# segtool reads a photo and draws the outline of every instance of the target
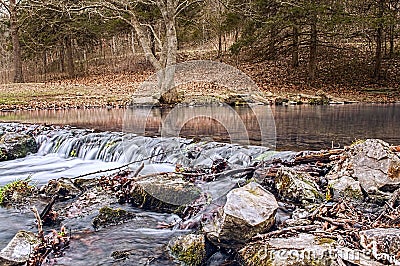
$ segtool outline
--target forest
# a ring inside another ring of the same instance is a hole
[[[397,95],[400,79],[399,66],[400,1],[392,0],[286,0],[252,0],[248,1],[226,0],[97,0],[75,1],[55,0],[44,1],[18,0],[0,0],[0,83],[42,82],[87,77],[106,74],[132,74],[161,69],[177,62],[195,59],[209,59],[227,63],[245,71],[260,85],[286,90],[299,91],[310,89],[321,89],[338,93],[365,91],[380,92],[390,96]]]

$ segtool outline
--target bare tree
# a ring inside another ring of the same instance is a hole
[[[135,1],[117,0],[101,0],[99,1],[92,1],[84,8],[90,8],[105,16],[103,10],[111,10],[114,16],[125,21],[127,23],[132,26],[139,40],[145,56],[156,70],[158,77],[159,88],[161,92],[160,102],[168,104],[172,104],[178,102],[178,95],[174,85],[174,66],[177,61],[178,39],[177,41],[176,19],[178,15],[188,7],[201,1],[195,0],[139,0]],[[162,19],[162,24],[161,34],[157,34],[153,26],[141,18],[137,8],[141,5],[146,5],[159,11]],[[151,38],[148,34],[152,34],[161,48],[158,54],[152,50]]]
[[[21,47],[19,37],[19,26],[20,28],[18,17],[18,8],[21,1],[11,0],[7,1],[3,0],[0,0],[0,6],[8,13],[9,19],[9,29],[11,37],[13,50],[14,75],[13,82],[23,82],[22,62],[21,51]]]

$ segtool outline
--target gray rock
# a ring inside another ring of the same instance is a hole
[[[385,265],[376,261],[367,254],[359,250],[356,250],[345,247],[339,247],[336,252],[338,257],[343,261],[350,262],[352,266],[353,265],[362,266],[382,266]]]
[[[203,229],[208,237],[214,244],[231,248],[231,244],[243,244],[255,235],[269,230],[275,221],[275,216],[278,205],[274,196],[256,183],[252,182],[240,188],[234,189],[227,194],[227,199],[226,203],[215,218],[210,223],[205,225]]]
[[[361,200],[363,199],[363,195],[359,181],[357,181],[352,178],[348,176],[343,176],[341,178],[329,181],[329,185],[332,187],[334,196],[333,197],[334,199],[338,199],[343,197],[348,198],[355,200]]]
[[[344,154],[344,159],[333,168],[327,176],[327,178],[331,180],[338,179],[344,176],[350,177],[356,181],[359,181],[360,185],[368,194],[373,195],[377,193],[377,191],[393,191],[400,187],[400,159],[398,155],[390,149],[390,145],[381,140],[375,139],[369,139],[347,148],[349,149]]]
[[[296,203],[303,203],[316,202],[321,201],[324,197],[319,191],[319,187],[314,181],[312,177],[307,173],[303,172],[298,172],[290,168],[282,167],[278,172],[276,176],[275,183],[276,189],[280,198],[286,201],[290,201]]]
[[[150,96],[135,96],[132,98],[131,105],[133,106],[137,105],[144,106],[155,106],[159,105],[159,101],[157,98]]]
[[[20,230],[14,237],[3,250],[0,251],[0,265],[21,265],[25,263],[29,258],[29,256],[34,247],[39,243],[39,241],[34,233]]]
[[[332,244],[336,241],[329,239],[319,239],[311,234],[304,234],[302,233],[297,236],[281,238],[272,238],[264,241],[252,242],[243,247],[238,253],[240,262],[244,265],[253,265],[290,266],[294,265],[299,266],[307,266],[311,265],[320,266],[326,266],[339,265],[336,261],[335,254],[333,253]]]
[[[52,197],[57,195],[58,199],[62,201],[77,197],[79,195],[83,192],[78,188],[71,179],[67,178],[60,178],[55,180],[50,180],[45,186],[41,187],[40,192],[45,194],[47,196]]]
[[[38,149],[37,143],[33,137],[26,134],[20,133],[6,133],[1,137],[0,142],[0,161],[11,160],[19,158],[22,158],[26,156],[30,153],[37,153]]]
[[[400,229],[394,228],[374,228],[376,229],[365,230],[360,232],[360,243],[362,247],[370,251],[372,255],[375,259],[382,260],[398,265],[400,265],[400,260],[396,259],[398,256],[400,249]]]
[[[166,175],[160,175],[135,182],[130,193],[132,204],[141,208],[164,212],[175,213],[179,215],[182,215],[186,207],[196,201],[201,199],[202,194],[200,189],[191,183],[178,178]]]
[[[171,240],[168,245],[171,255],[178,260],[184,265],[188,265],[193,266],[201,265],[205,260],[206,256],[206,252],[205,239],[204,235],[190,234],[184,236],[180,236]]]
[[[382,266],[383,264],[375,261],[360,250],[355,250],[340,246],[333,239],[317,237],[311,234],[303,233],[292,237],[271,238],[266,240],[250,243],[243,247],[238,253],[239,260],[244,265],[254,266],[259,265],[284,266],[326,266],[339,266],[346,265],[344,261],[352,263],[351,265],[368,266]]]

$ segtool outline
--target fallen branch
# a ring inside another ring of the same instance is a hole
[[[341,154],[345,150],[341,149],[335,149],[324,152],[315,153],[303,156],[296,157],[292,163],[288,163],[291,165],[296,165],[303,164],[320,162],[323,163],[329,163],[331,160],[330,156],[334,155],[338,155]]]
[[[166,154],[168,152],[162,152],[142,159],[130,162],[121,166],[109,169],[103,170],[101,170],[85,174],[77,176],[71,179],[76,179],[92,175],[108,172],[119,170],[120,170],[129,166],[133,164],[138,163],[151,159],[160,155]],[[140,172],[142,169],[139,171]]]

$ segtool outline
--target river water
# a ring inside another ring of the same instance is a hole
[[[0,162],[0,186],[12,180],[29,176],[40,186],[50,179],[62,177],[75,177],[79,175],[121,166],[129,162],[138,161],[149,157],[142,174],[157,172],[174,171],[177,162],[186,166],[200,166],[209,167],[215,159],[222,158],[227,159],[232,167],[242,167],[253,163],[255,158],[264,153],[276,149],[281,152],[271,154],[278,157],[289,157],[295,153],[286,151],[313,150],[350,145],[355,139],[380,138],[392,144],[400,144],[400,105],[396,104],[384,105],[380,104],[313,106],[260,106],[232,108],[223,106],[181,107],[173,109],[150,109],[146,108],[124,109],[83,109],[40,111],[21,111],[0,113],[0,121],[10,122],[36,123],[63,126],[46,128],[35,138],[40,146],[39,152],[22,159],[5,162]],[[135,222],[96,231],[89,224],[95,213],[76,224],[66,224],[72,231],[73,238],[70,249],[66,251],[65,257],[58,259],[57,265],[177,265],[167,254],[165,247],[171,237],[186,233],[185,231],[158,228],[160,223],[176,219],[175,215],[146,212],[127,206],[121,206],[136,213],[139,218]],[[4,247],[18,230],[35,230],[33,215],[29,210],[0,209],[0,250]],[[219,197],[234,187],[234,182],[225,179],[222,183],[211,183],[207,191],[214,197]],[[131,256],[126,261],[114,261],[110,256],[112,251],[131,249]],[[0,130],[16,130],[27,131],[32,130],[36,126],[6,123],[0,125]],[[69,124],[78,129],[61,127]],[[134,170],[140,163],[129,166]],[[266,147],[255,146],[262,144]]]
[[[150,111],[145,108],[123,109],[97,109],[45,110],[6,112],[0,113],[0,121],[12,121],[29,123],[66,124],[82,128],[90,128],[102,131],[120,131],[136,133],[159,137],[164,119],[181,119],[184,115],[188,121],[180,130],[179,135],[183,137],[196,137],[213,139],[217,141],[230,142],[231,138],[227,133],[227,128],[238,128],[237,124],[243,122],[249,135],[250,144],[259,145],[261,141],[260,130],[258,120],[265,120],[264,129],[269,136],[276,139],[276,150],[315,150],[327,148],[331,148],[332,144],[337,147],[351,144],[355,139],[380,138],[392,144],[400,143],[400,104],[351,104],[346,105],[312,106],[307,105],[293,106],[273,106],[237,107],[232,110],[224,106],[181,107],[170,118],[171,109],[163,108],[155,108]]]

